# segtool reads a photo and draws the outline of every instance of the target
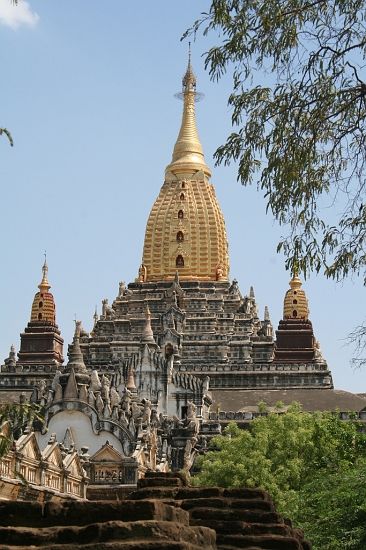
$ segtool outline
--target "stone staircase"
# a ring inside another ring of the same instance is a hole
[[[189,513],[177,507],[173,507],[158,500],[136,501],[126,501],[117,502],[95,501],[70,501],[59,503],[49,502],[43,505],[33,502],[0,501],[0,550],[12,550],[38,548],[45,550],[141,550],[203,550],[201,549],[216,550],[215,532],[209,528],[189,525]]]
[[[303,539],[301,531],[295,529],[276,512],[267,492],[257,489],[234,489],[189,487],[181,474],[147,472],[146,477],[138,482],[138,489],[129,495],[128,500],[116,501],[86,501],[38,502],[0,501],[0,550],[21,550],[35,548],[46,550],[138,550],[232,550],[240,548],[251,550],[310,550],[312,545]]]
[[[231,550],[239,548],[250,550],[266,549],[271,550],[311,550],[311,544],[304,540],[302,532],[293,528],[289,520],[284,520],[275,510],[274,505],[269,495],[264,490],[246,488],[234,489],[190,487],[186,486],[183,478],[177,474],[163,474],[149,471],[144,479],[139,480],[137,491],[129,495],[129,499],[159,499],[168,504],[173,505],[189,512],[191,526],[207,527],[216,531],[216,540],[217,548],[221,550]]]

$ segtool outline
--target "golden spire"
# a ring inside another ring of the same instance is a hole
[[[39,290],[40,288],[41,293],[48,292],[51,287],[51,286],[48,281],[47,277],[48,273],[48,267],[46,257],[46,251],[44,254],[45,258],[44,263],[42,267],[42,272],[43,274],[41,282],[38,286]]]
[[[180,281],[198,280],[207,281],[227,281],[229,269],[228,246],[224,218],[216,197],[214,187],[209,181],[210,171],[206,164],[197,132],[194,109],[194,102],[197,98],[196,81],[189,56],[188,67],[183,79],[183,94],[184,104],[182,124],[173,154],[172,163],[166,168],[165,181],[150,212],[146,228],[142,261],[139,273],[138,281],[142,283],[154,281],[175,280],[178,272]]]
[[[180,131],[173,151],[172,162],[167,166],[166,171],[176,174],[194,173],[201,170],[210,178],[211,172],[205,161],[202,146],[198,134],[195,115],[195,101],[199,100],[199,95],[196,91],[196,78],[192,69],[191,62],[190,43],[189,45],[189,56],[187,69],[182,81],[182,93],[177,96],[182,98],[184,103],[182,121]]]
[[[284,303],[284,311],[283,315],[284,319],[300,319],[307,320],[309,317],[309,312],[308,303],[305,292],[302,288],[302,284],[301,280],[298,276],[297,270],[295,270],[292,278],[289,283],[291,288],[287,291],[285,296]]]
[[[42,267],[42,280],[38,286],[39,290],[35,295],[32,306],[31,317],[31,321],[38,321],[56,323],[55,316],[55,305],[53,295],[49,291],[51,287],[48,281],[47,274],[48,276],[48,267],[46,259],[46,252],[45,257],[44,263]]]

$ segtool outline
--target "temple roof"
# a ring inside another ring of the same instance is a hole
[[[263,389],[229,391],[231,390],[210,391],[213,398],[213,404],[211,410],[215,411],[218,406],[223,411],[258,411],[258,403],[263,402],[267,404],[269,408],[273,407],[281,400],[285,405],[289,405],[293,402],[297,402],[301,403],[305,411],[339,410],[342,411],[360,411],[366,408],[366,398],[361,395],[342,390],[332,389],[293,389],[291,388],[287,390],[281,389],[278,390],[274,389],[267,390]]]

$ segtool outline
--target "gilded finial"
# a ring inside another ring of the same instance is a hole
[[[191,61],[191,43],[189,42],[188,64],[186,72],[182,80],[182,93],[184,94],[190,92],[192,92],[196,94],[196,78],[192,68]]]
[[[184,104],[182,120],[180,131],[174,149],[171,164],[166,168],[166,172],[170,172],[176,174],[192,174],[198,171],[202,171],[210,178],[211,172],[205,161],[202,146],[200,142],[196,125],[195,110],[195,102],[202,96],[196,90],[196,78],[192,68],[190,44],[189,45],[188,62],[187,69],[182,80],[182,93],[176,95],[183,100]]]
[[[41,292],[48,292],[48,291],[51,287],[51,286],[48,281],[48,270],[47,259],[46,250],[44,253],[44,263],[42,267],[42,278],[41,282],[38,286]]]
[[[289,283],[291,288],[294,289],[300,289],[302,285],[301,279],[299,278],[297,270],[295,270],[293,274],[292,278]]]

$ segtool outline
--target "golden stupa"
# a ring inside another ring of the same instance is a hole
[[[284,308],[283,319],[297,319],[308,320],[309,316],[308,300],[304,291],[302,288],[302,284],[301,280],[295,272],[292,278],[289,283],[290,285],[290,289],[286,293],[284,301]]]
[[[182,95],[184,104],[181,128],[174,149],[171,163],[167,167],[165,173],[165,181],[149,215],[145,235],[142,264],[140,268],[138,280],[141,282],[173,280],[178,270],[180,280],[199,280],[203,281],[228,280],[229,269],[228,246],[224,218],[216,197],[214,187],[209,181],[211,173],[206,163],[198,134],[195,115],[196,81],[189,58],[188,66],[182,82],[183,86]]]
[[[39,291],[35,294],[32,306],[31,313],[31,322],[37,321],[48,322],[54,324],[56,323],[55,316],[55,304],[53,295],[49,292],[51,285],[49,284],[47,276],[48,272],[48,268],[47,263],[45,259],[42,269],[43,276],[40,284],[38,285]]]

